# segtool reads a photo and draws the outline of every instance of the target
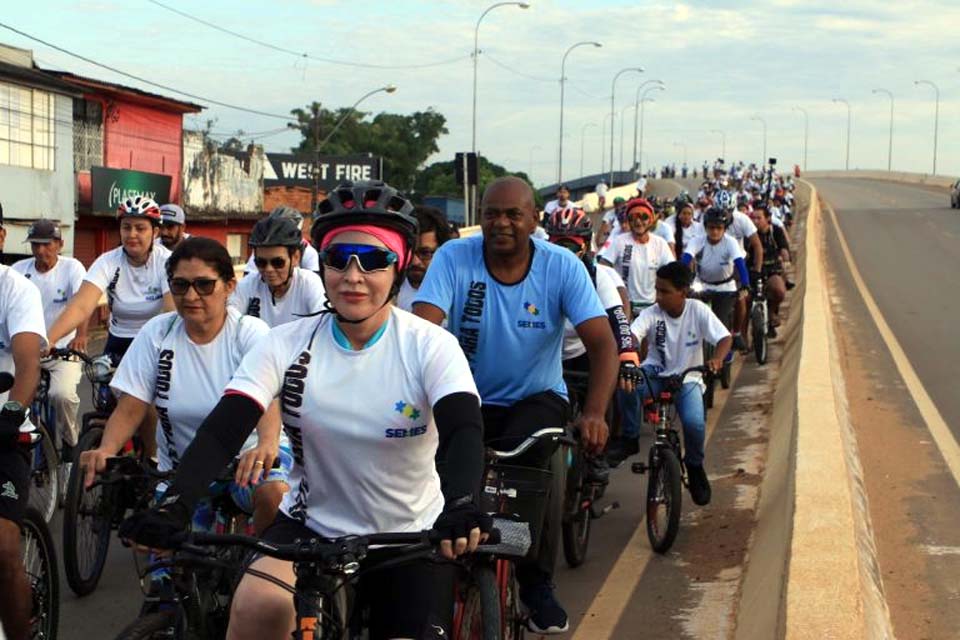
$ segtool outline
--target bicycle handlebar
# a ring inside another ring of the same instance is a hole
[[[701,373],[708,376],[713,375],[711,370],[705,365],[698,365],[686,369],[679,374],[667,376],[653,376],[653,378],[669,381],[673,381],[681,383],[689,373]],[[650,381],[651,375],[650,377],[642,367],[639,369],[648,389],[652,388]]]
[[[53,359],[68,360],[74,358],[81,360],[85,364],[93,364],[94,360],[92,357],[85,353],[74,349],[64,348],[66,349],[56,348],[52,348],[45,357],[48,359]]]
[[[525,439],[522,443],[512,450],[508,451],[501,451],[488,448],[487,451],[489,456],[495,459],[501,460],[516,457],[524,453],[541,440],[550,437],[555,437],[559,438],[565,435],[565,429],[558,427],[550,427],[536,431]]]

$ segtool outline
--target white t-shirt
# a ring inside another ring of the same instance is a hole
[[[396,297],[395,305],[399,308],[408,312],[412,312],[412,306],[418,290],[412,286],[407,278],[405,277]]]
[[[46,344],[46,330],[41,299],[38,289],[19,273],[8,266],[0,265],[0,371],[15,374],[15,368],[11,348],[12,337],[21,333],[33,333],[42,337],[42,344]],[[7,401],[8,391],[0,394],[0,403]]]
[[[163,311],[163,297],[169,290],[165,266],[171,252],[161,245],[154,245],[145,264],[139,267],[130,264],[122,247],[118,247],[99,256],[91,266],[84,279],[106,293],[111,311],[109,333],[119,338],[133,338],[146,322]]]
[[[694,238],[700,237],[705,235],[705,230],[702,224],[696,221],[692,221],[690,226],[683,229],[683,235],[682,239],[683,247],[676,247],[677,256],[681,256]],[[676,229],[677,219],[675,215],[670,217],[662,223],[667,229],[675,242],[676,236]]]
[[[603,214],[601,222],[608,225],[611,230],[611,234],[619,227],[618,223],[616,209],[612,208]]]
[[[304,241],[301,246],[300,268],[314,272],[319,272],[320,266],[319,252],[309,243]],[[258,273],[255,263],[255,252],[252,250],[250,256],[244,270],[245,275],[252,273]]]
[[[653,234],[665,240],[669,245],[674,244],[675,238],[672,234],[669,228],[665,225],[663,220],[660,220],[651,232]]]
[[[626,283],[630,302],[651,305],[655,300],[656,269],[676,259],[665,239],[653,234],[648,234],[648,241],[642,244],[636,241],[632,233],[623,233],[615,238],[610,245],[601,251],[600,256],[612,264]]]
[[[304,316],[323,310],[326,297],[322,281],[316,273],[300,268],[295,268],[290,286],[282,298],[274,299],[269,287],[262,279],[258,271],[251,272],[243,278],[237,286],[229,301],[230,305],[236,307],[241,313],[261,318],[272,328],[298,319]]]
[[[734,261],[738,258],[745,258],[745,251],[738,241],[726,233],[717,244],[711,244],[705,235],[695,239],[690,243],[684,253],[690,254],[697,260],[697,279],[704,284],[704,290],[711,291],[733,292],[737,291]]]
[[[605,311],[623,304],[617,289],[618,279],[622,287],[622,282],[614,269],[604,265],[596,265],[596,286],[598,294]],[[578,357],[587,351],[579,337],[574,326],[569,320],[564,319],[564,338],[562,350],[562,360],[567,360]]]
[[[607,195],[608,187],[605,182],[600,182],[595,186],[595,191],[598,197],[603,198]]]
[[[560,204],[558,200],[554,199],[546,203],[544,207],[544,212],[546,215],[550,215],[559,208],[560,208]],[[569,199],[564,206],[570,206],[571,202]]]
[[[704,340],[714,345],[730,334],[723,324],[706,304],[698,300],[689,299],[684,302],[684,309],[679,317],[673,318],[656,304],[641,311],[631,324],[631,331],[638,341],[647,339],[647,355],[642,365],[654,366],[659,376],[680,375],[686,368],[703,365],[703,349],[702,344]],[[688,374],[687,381],[700,379],[700,374]]]
[[[292,445],[295,462],[288,481],[291,487],[280,506],[283,513],[306,524],[312,530],[328,538],[384,532],[410,532],[430,528],[443,509],[444,501],[434,459],[439,439],[431,408],[442,398],[462,391],[479,396],[466,359],[455,337],[438,326],[393,307],[382,335],[371,345],[357,352],[340,345],[333,334],[334,319],[330,313],[276,327],[244,360],[227,389],[247,395],[264,407],[279,395],[284,426]]]
[[[176,469],[182,455],[193,440],[199,427],[221,398],[227,383],[231,380],[244,356],[270,332],[263,320],[242,315],[236,309],[228,308],[227,319],[221,331],[213,341],[203,345],[194,343],[187,334],[183,319],[175,312],[164,313],[147,322],[132,343],[111,381],[111,387],[118,392],[130,395],[157,408],[157,450],[160,472]],[[250,434],[244,448],[257,444],[257,435],[255,431]]]
[[[726,233],[736,239],[742,248],[744,247],[744,240],[757,233],[757,228],[749,216],[739,211],[734,211],[732,223],[727,228]]]
[[[43,306],[44,319],[47,327],[51,327],[67,305],[68,301],[77,293],[86,274],[86,270],[80,261],[70,257],[59,256],[54,267],[43,274],[36,269],[36,261],[32,258],[19,261],[12,265],[12,269],[16,270],[29,280],[39,289]],[[76,335],[75,330],[61,339],[55,346],[59,348],[65,348]]]

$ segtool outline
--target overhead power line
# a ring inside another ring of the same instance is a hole
[[[28,39],[85,62],[139,82],[193,99],[223,107],[262,116],[285,120],[291,122],[298,122],[295,118],[244,107],[183,91],[170,86],[154,82],[145,78],[126,72],[106,64],[98,62],[87,57],[46,41],[15,28],[7,24],[0,22],[0,27],[18,34]]]
[[[271,50],[304,59],[331,64],[344,66],[375,69],[393,70],[410,69],[420,69],[446,65],[469,59],[471,55],[465,55],[427,63],[400,65],[392,65],[357,62],[314,55],[306,52],[300,52],[281,46],[254,38],[185,12],[157,0],[148,0],[150,3],[190,20],[221,32]]]

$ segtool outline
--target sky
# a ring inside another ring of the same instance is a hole
[[[960,175],[960,1],[909,2],[792,0],[689,1],[531,0],[529,9],[503,5],[490,11],[480,23],[477,86],[477,148],[493,162],[531,174],[537,186],[555,182],[558,176],[561,59],[570,46],[582,41],[599,41],[602,47],[580,46],[567,56],[562,177],[567,180],[609,169],[609,131],[604,141],[613,78],[622,68],[643,67],[620,75],[615,87],[614,167],[628,169],[633,155],[634,109],[639,84],[659,78],[667,85],[644,106],[643,166],[688,162],[692,167],[720,155],[724,131],[727,160],[762,161],[764,122],[767,156],[778,157],[780,167],[803,163],[804,109],[809,114],[808,170],[844,168],[847,109],[832,98],[846,98],[852,109],[850,168],[886,169],[891,101],[872,89],[885,88],[894,94],[892,169],[928,173],[932,170],[935,105],[933,88],[914,81],[931,80],[940,88],[938,174]],[[432,108],[446,116],[449,133],[439,140],[440,151],[430,161],[452,159],[455,152],[470,150],[473,95],[473,40],[478,17],[494,2],[487,0],[275,0],[271,2],[158,0],[173,8],[257,40],[314,57],[309,59],[256,44],[187,19],[148,0],[36,0],[6,4],[0,22],[94,60],[201,97],[280,115],[317,99],[329,108],[348,107],[368,91],[393,83],[396,93],[376,93],[361,104],[362,111],[408,113]],[[296,132],[280,132],[284,121],[211,105],[199,116],[185,118],[186,128],[199,128],[212,117],[214,135],[225,138],[241,129],[269,151],[285,152],[299,140]],[[177,97],[169,92],[125,78],[0,28],[1,43],[33,50],[37,63]],[[336,64],[316,58],[385,66],[433,65],[419,68],[377,68]]]

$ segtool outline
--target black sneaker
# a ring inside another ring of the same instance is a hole
[[[702,466],[687,465],[688,479],[688,486],[691,497],[694,503],[699,506],[703,506],[709,504],[711,499],[711,488],[705,471]]]
[[[621,436],[611,441],[607,448],[606,455],[607,464],[612,468],[616,468],[625,460],[632,455],[636,455],[639,451],[639,445],[638,438],[625,437]]]
[[[527,628],[534,633],[547,635],[563,633],[569,630],[568,615],[554,596],[554,586],[548,579],[544,580],[520,589],[520,599],[530,612],[527,621]]]

